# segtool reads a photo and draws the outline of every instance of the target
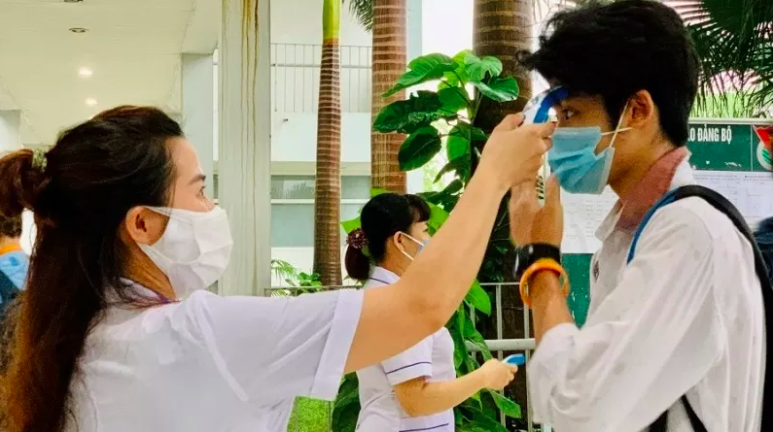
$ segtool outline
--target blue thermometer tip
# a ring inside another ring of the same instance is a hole
[[[524,354],[516,354],[508,356],[504,360],[504,362],[507,363],[518,366],[520,366],[524,365],[526,361],[525,356]]]

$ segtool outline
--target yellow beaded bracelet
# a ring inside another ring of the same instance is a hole
[[[546,271],[550,271],[559,276],[559,280],[562,284],[564,296],[568,296],[570,290],[570,286],[567,274],[564,268],[559,263],[552,259],[544,258],[533,263],[523,274],[520,281],[519,291],[523,302],[528,308],[532,306],[529,288],[529,281],[539,273]]]

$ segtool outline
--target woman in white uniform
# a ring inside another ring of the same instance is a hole
[[[488,142],[477,172],[453,215],[401,281],[378,290],[333,292],[292,298],[221,297],[204,290],[221,276],[229,261],[232,242],[227,215],[207,198],[203,173],[193,146],[184,138],[179,124],[154,108],[119,107],[62,133],[48,153],[19,150],[0,159],[0,213],[17,215],[25,208],[34,211],[38,229],[26,289],[8,325],[12,334],[0,379],[0,428],[5,432],[171,432],[269,432],[285,430],[295,396],[334,399],[343,374],[366,367],[407,349],[442,327],[460,304],[479,267],[499,204],[509,188],[535,178],[552,129],[522,126],[520,117],[510,117]]]
[[[454,363],[454,343],[447,329],[443,327],[408,350],[357,372],[361,407],[356,429],[365,432],[395,432],[418,431],[451,432],[455,430],[453,408],[484,388],[500,390],[513,380],[517,368],[492,359],[477,371],[457,379]],[[365,282],[365,290],[396,283],[428,243],[429,235],[427,222],[430,217],[430,207],[418,196],[387,193],[376,196],[365,205],[361,214],[361,228],[349,234],[345,265],[350,277]]]

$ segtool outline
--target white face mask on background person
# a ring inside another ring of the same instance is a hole
[[[225,210],[217,206],[208,212],[197,212],[174,208],[146,207],[150,210],[169,217],[166,229],[160,239],[153,245],[139,244],[140,249],[166,274],[178,298],[183,298],[198,290],[206,289],[217,281],[223,274],[229,262],[233,244],[228,218]]]
[[[417,252],[413,257],[409,254],[403,249],[399,249],[403,255],[411,261],[415,260],[415,256],[419,254],[426,246],[429,240],[423,242],[418,240],[406,233],[401,232],[399,233],[414,242],[419,246]]]

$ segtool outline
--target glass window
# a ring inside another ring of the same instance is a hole
[[[271,183],[271,195],[272,199],[314,199],[315,187],[315,176],[272,176]],[[341,190],[341,199],[357,199],[368,200],[370,197],[370,176],[342,176]]]
[[[271,247],[313,247],[314,237],[314,203],[307,204],[271,204]],[[364,203],[362,204],[341,204],[340,220],[349,220],[357,217]],[[345,232],[341,228],[341,246],[345,244],[346,236]]]
[[[271,176],[271,199],[314,199],[315,187],[315,176]]]

